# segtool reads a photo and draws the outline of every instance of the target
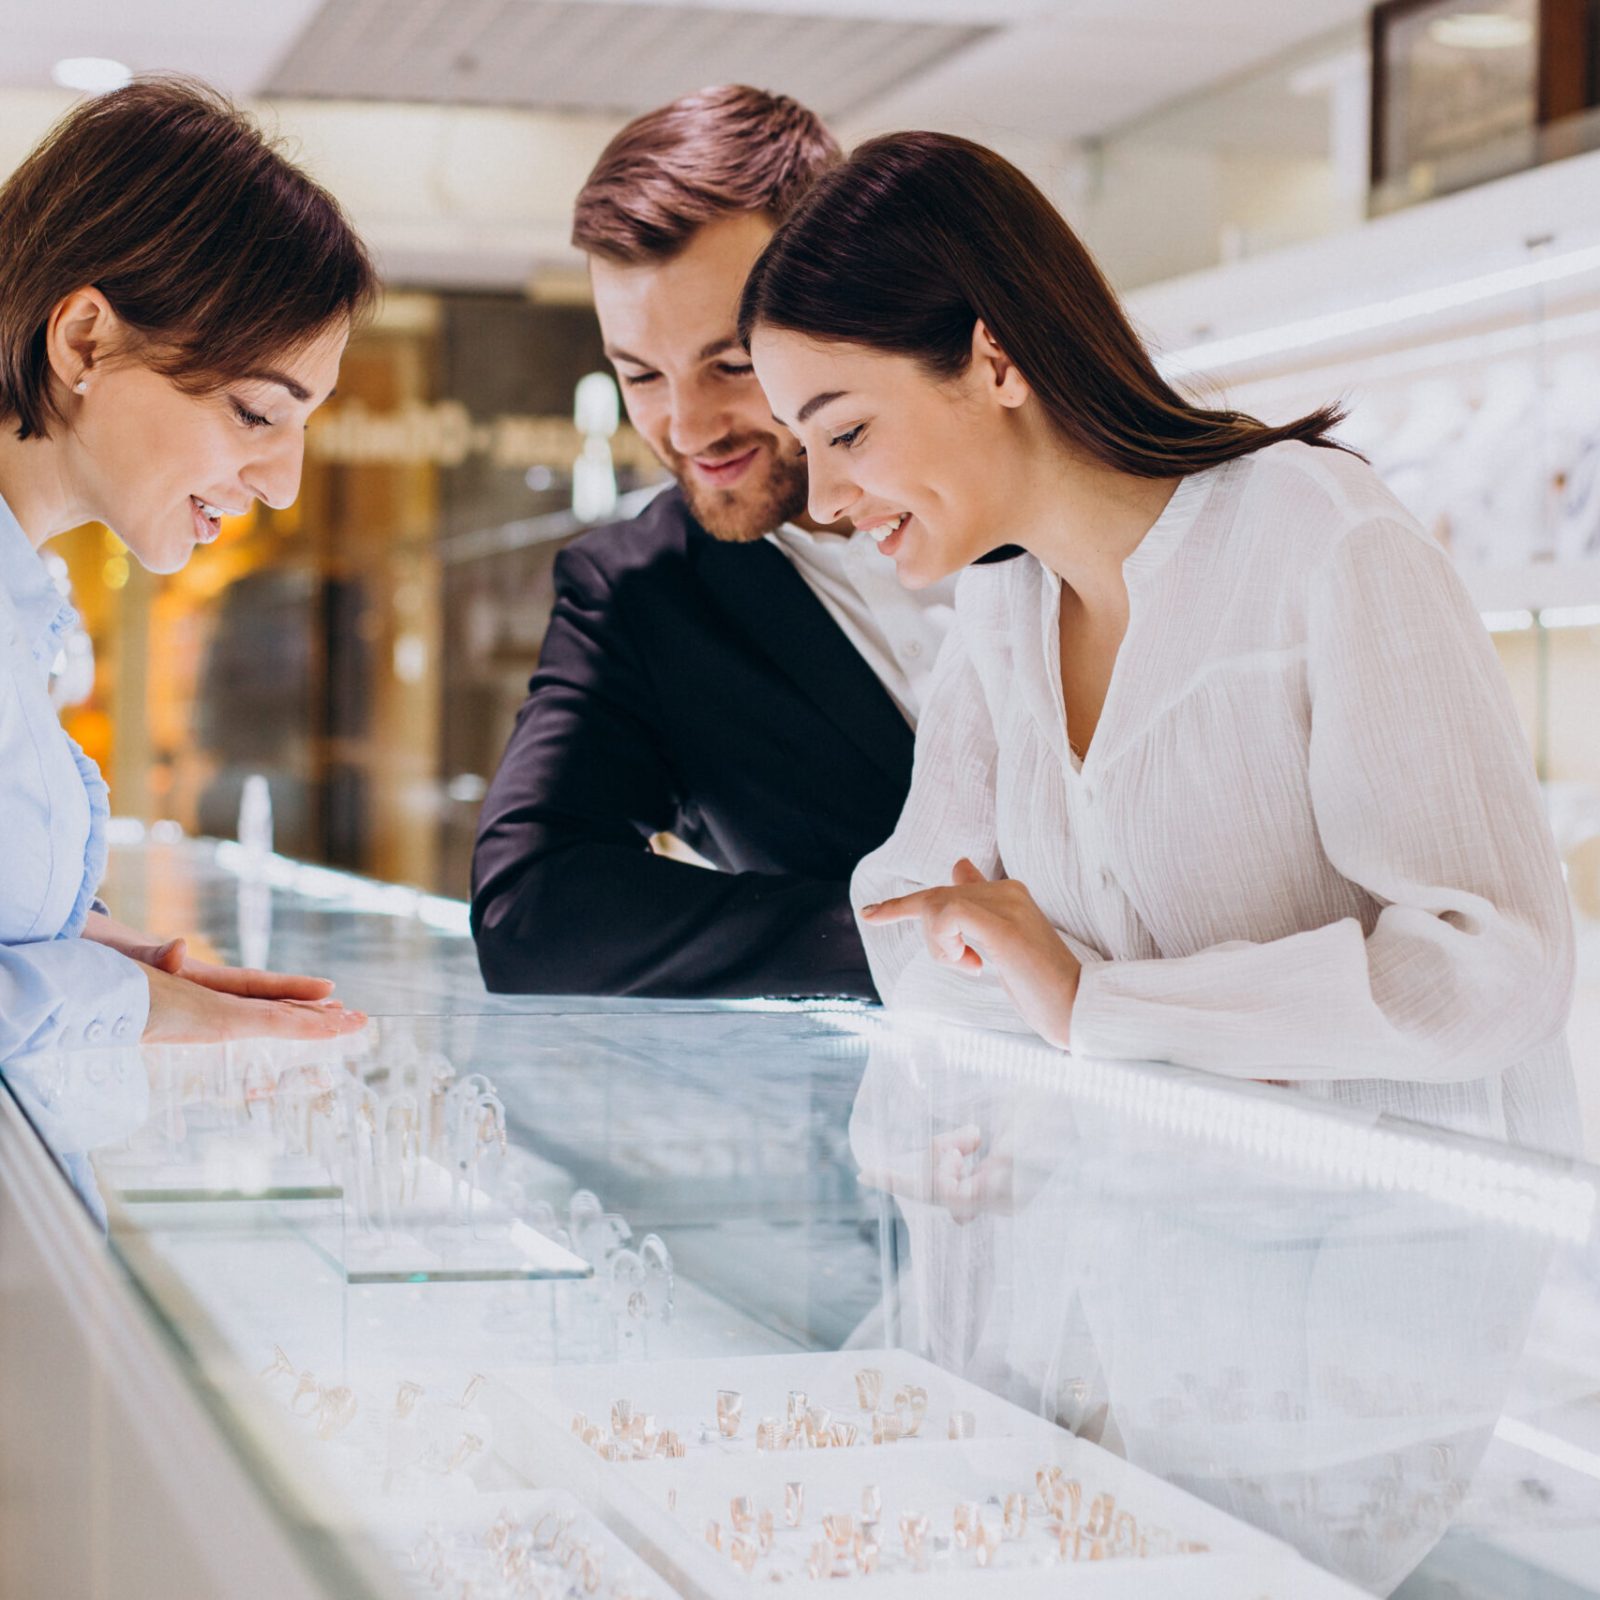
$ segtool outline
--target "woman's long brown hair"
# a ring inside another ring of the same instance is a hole
[[[746,344],[761,324],[914,357],[937,379],[951,379],[967,369],[977,319],[1019,368],[1064,441],[1085,455],[1136,477],[1187,476],[1287,439],[1338,448],[1328,433],[1343,417],[1332,404],[1277,428],[1237,411],[1206,409],[1187,400],[1162,377],[1090,254],[1044,194],[1015,166],[982,145],[936,132],[908,132],[868,140],[818,182],[770,242],[745,283],[739,329]]]

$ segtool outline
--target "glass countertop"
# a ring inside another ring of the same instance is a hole
[[[224,957],[329,973],[375,1020],[351,1041],[85,1052],[9,1064],[6,1078],[87,1200],[198,1393],[337,1595],[736,1596],[773,1584],[849,1580],[870,1595],[1404,1596],[1406,1600],[1556,1600],[1600,1593],[1600,1172],[1167,1066],[1078,1060],[1014,1039],[892,1024],[874,1007],[488,1000],[448,905],[378,904],[374,886],[245,882],[214,847],[192,843],[119,849],[108,891],[119,917],[164,932],[198,928]]]

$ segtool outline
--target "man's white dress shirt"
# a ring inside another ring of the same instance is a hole
[[[1522,732],[1495,651],[1450,561],[1358,457],[1287,442],[1186,479],[1124,566],[1131,613],[1097,730],[1081,765],[1069,748],[1059,670],[1059,579],[1030,556],[967,570],[959,583],[957,617],[921,716],[911,793],[894,835],[859,865],[851,890],[855,906],[947,881],[958,857],[1022,881],[1084,966],[1070,1032],[1074,1054],[1168,1060],[1235,1076],[1284,1080],[1329,1099],[1548,1149],[1576,1150],[1581,1130],[1564,1033],[1573,981],[1574,939],[1564,882]],[[915,921],[862,928],[873,977],[887,1004],[996,1027],[1024,1027],[996,979],[934,965]]]
[[[898,580],[892,559],[881,554],[868,534],[814,534],[787,523],[768,537],[786,556],[884,686],[911,726],[915,729],[939,651],[954,617],[955,577],[916,591],[905,589]]]

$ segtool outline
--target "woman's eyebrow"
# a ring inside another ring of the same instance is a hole
[[[848,391],[826,391],[814,396],[803,405],[798,412],[795,426],[804,423],[818,410],[836,400],[845,397]],[[773,412],[774,421],[785,427],[791,426]]]
[[[838,399],[844,397],[847,391],[825,391],[814,396],[800,408],[797,417],[798,423],[804,423],[818,410]]]
[[[275,383],[286,389],[295,400],[303,402],[311,398],[310,391],[295,379],[275,369],[259,369],[243,374],[244,379],[250,381],[262,381]]]

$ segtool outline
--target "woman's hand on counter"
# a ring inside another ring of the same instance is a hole
[[[365,1013],[348,1009],[335,1000],[262,999],[225,991],[145,964],[151,1003],[142,1042],[153,1044],[198,1042],[267,1037],[326,1039],[357,1031],[368,1022]]]
[[[1006,878],[990,880],[965,857],[954,866],[951,885],[914,892],[862,907],[861,920],[873,924],[918,919],[932,960],[974,976],[987,967],[995,974],[1022,1018],[1047,1041],[1064,1048],[1070,1041],[1072,1011],[1081,971],[1080,964],[1022,883]]]
[[[103,913],[91,912],[82,934],[145,965],[217,991],[241,997],[268,1000],[320,1001],[331,995],[334,985],[329,979],[226,966],[190,957],[186,940],[180,936],[163,942],[121,923]]]

